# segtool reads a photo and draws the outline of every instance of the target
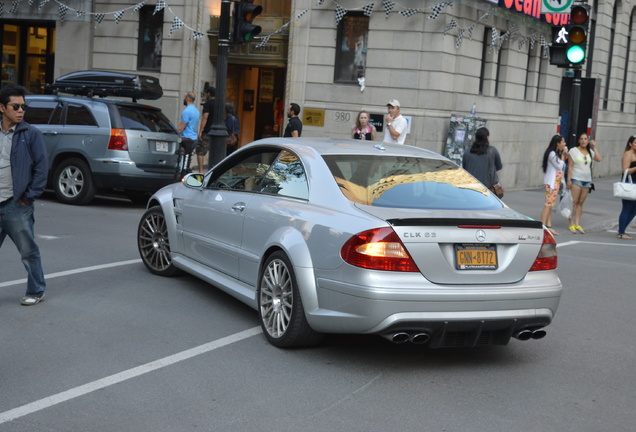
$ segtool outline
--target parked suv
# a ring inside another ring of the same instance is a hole
[[[61,202],[69,204],[85,204],[91,202],[97,191],[122,192],[134,201],[139,201],[147,194],[176,181],[177,151],[180,139],[173,125],[158,108],[142,104],[112,99],[81,96],[44,95],[27,95],[26,100],[27,108],[24,120],[40,129],[44,136],[49,158],[49,184]]]

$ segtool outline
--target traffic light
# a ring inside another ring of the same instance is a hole
[[[242,0],[234,3],[234,16],[232,38],[232,42],[239,44],[248,43],[257,35],[261,33],[261,27],[257,25],[252,24],[252,21],[263,12],[262,6],[252,4],[254,0]]]
[[[566,56],[569,62],[574,65],[579,65],[583,63],[586,58],[587,38],[590,14],[590,7],[586,4],[574,4],[570,12],[569,41],[566,51]]]

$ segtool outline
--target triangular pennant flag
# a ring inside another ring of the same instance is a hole
[[[306,9],[302,11],[296,16],[295,20],[297,20],[302,17],[302,16],[308,12],[308,9]]]
[[[119,25],[121,21],[122,17],[124,14],[125,10],[119,10],[121,11],[116,11],[114,14],[115,21],[117,25]]]
[[[50,1],[48,0],[40,0],[39,3],[38,7],[38,11],[40,11],[44,6],[45,5]]]
[[[30,6],[32,6],[33,5],[35,0],[28,0],[29,7]]]
[[[457,50],[461,45],[462,39],[463,39],[464,29],[460,29],[458,33],[458,35],[456,39],[456,43],[455,46]]]
[[[458,25],[454,17],[453,17],[449,23],[447,25],[444,30],[444,32],[443,34],[445,35],[452,29],[456,27],[458,27]]]
[[[534,33],[530,38],[530,48],[531,50],[534,49],[534,46],[536,42],[536,36]]]
[[[140,2],[136,4],[133,10],[136,12],[139,12],[144,5],[146,3],[142,2]]]
[[[339,23],[342,19],[347,13],[348,11],[340,6],[339,4],[336,4],[336,8],[335,15],[336,25],[340,24]]]
[[[318,6],[322,5],[324,2],[324,0],[318,0],[317,3]]]
[[[419,9],[406,9],[408,10],[399,11],[399,14],[405,17],[410,17],[420,11]]]
[[[436,4],[432,7],[433,13],[427,18],[430,19],[436,19],[446,6],[451,5],[452,5],[452,0],[449,0],[444,2]]]
[[[194,31],[192,36],[187,39],[190,40],[194,40],[202,38],[204,35],[203,33],[196,31]]]
[[[270,36],[266,36],[254,47],[257,49],[258,49],[264,46],[269,42]]]
[[[154,15],[158,12],[162,10],[166,7],[166,3],[165,0],[158,0],[155,7],[153,14]]]
[[[17,11],[19,5],[21,1],[22,0],[13,0],[12,2],[12,6],[9,12],[13,14],[15,14]]]
[[[105,15],[104,13],[96,13],[94,16],[94,17],[96,24],[96,28],[100,25],[101,25],[104,19]]]
[[[385,12],[385,18],[388,18],[392,11],[396,3],[390,0],[383,0],[383,5]]]
[[[518,49],[521,50],[524,46],[527,40],[527,38],[526,37],[522,37],[519,42]]]
[[[76,17],[80,17],[85,15],[85,11],[81,10],[77,10],[75,11],[76,13]]]
[[[173,19],[170,30],[169,31],[169,36],[171,36],[176,30],[181,28],[185,25],[183,21],[179,18],[175,16]]]
[[[473,23],[467,28],[468,36],[469,34],[469,39],[472,40],[474,28],[475,28],[475,23]]]
[[[4,3],[0,2],[0,18],[4,13]]]
[[[363,12],[365,16],[371,16],[374,5],[374,3],[371,3],[364,6],[363,7]]]
[[[64,4],[60,3],[58,3],[59,7],[59,11],[60,19],[61,22],[64,22],[68,8],[68,6]]]

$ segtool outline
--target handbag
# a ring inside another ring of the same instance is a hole
[[[232,123],[232,130],[228,137],[226,139],[226,147],[229,149],[233,149],[233,147],[237,144],[238,140],[237,139],[237,135],[235,134],[234,125],[234,118],[233,115],[231,119]]]
[[[636,201],[636,184],[633,183],[630,175],[628,178],[628,170],[625,170],[622,180],[613,184],[613,191],[614,197],[620,198],[625,200]],[[629,182],[626,181],[629,180]]]
[[[492,149],[489,149],[489,165],[490,181],[490,185],[489,189],[499,198],[503,198],[504,194],[504,189],[500,182],[493,184],[492,165],[492,157],[493,159]]]

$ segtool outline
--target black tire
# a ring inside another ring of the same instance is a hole
[[[148,202],[150,195],[150,194],[144,192],[138,191],[127,191],[126,195],[131,202],[138,205],[144,205]]]
[[[314,331],[307,322],[294,271],[290,261],[282,251],[276,251],[268,257],[261,272],[257,294],[259,317],[264,334],[271,344],[280,348],[311,346],[319,343],[322,339],[323,335]]]
[[[137,237],[138,250],[143,263],[150,272],[156,275],[168,277],[177,275],[181,271],[172,263],[170,246],[165,218],[160,206],[155,206],[150,208],[145,212],[140,221],[138,226]]]
[[[82,160],[78,158],[71,158],[61,162],[54,172],[54,187],[56,196],[60,202],[73,205],[82,205],[87,204],[94,198],[96,191],[95,186],[89,166]]]

